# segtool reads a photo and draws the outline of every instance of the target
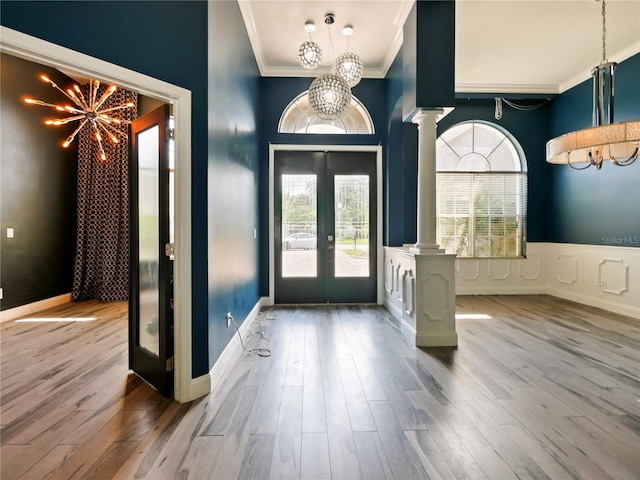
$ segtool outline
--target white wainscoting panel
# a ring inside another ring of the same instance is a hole
[[[640,248],[620,247],[605,245],[588,245],[545,243],[527,243],[527,259],[456,259],[456,295],[520,294],[548,294],[640,319]]]
[[[640,319],[640,248],[620,247],[601,245],[547,244],[547,268],[549,272],[547,290],[549,294]]]
[[[514,258],[488,258],[484,259],[472,258],[456,258],[456,294],[461,295],[490,294],[536,294],[545,293],[546,283],[546,273],[543,268],[545,262],[541,259],[546,258],[546,244],[531,243],[527,245],[528,254],[526,259]]]

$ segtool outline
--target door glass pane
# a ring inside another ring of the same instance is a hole
[[[140,346],[159,356],[159,335],[158,331],[159,313],[159,237],[159,129],[157,125],[138,134],[138,183],[139,193],[138,197],[139,221],[139,304],[140,308],[139,329]]]
[[[282,175],[282,277],[317,277],[317,175]]]
[[[369,277],[369,176],[365,175],[335,175],[334,190],[335,203],[334,207],[335,213],[335,277]]]

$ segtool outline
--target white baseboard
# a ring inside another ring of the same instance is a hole
[[[242,349],[242,345],[237,334],[235,334],[225,348],[220,356],[215,363],[210,371],[208,376],[210,380],[209,390],[202,395],[208,394],[223,378],[228,367],[234,365],[238,352]],[[248,331],[251,323],[253,322],[259,313],[261,308],[269,305],[269,297],[261,297],[249,314],[239,327],[240,336],[244,337]]]
[[[628,306],[617,302],[613,302],[591,296],[559,289],[549,288],[546,293],[553,296],[586,305],[598,308],[622,315],[628,316],[640,320],[640,307]]]
[[[539,295],[548,293],[546,288],[540,287],[520,287],[498,286],[489,286],[473,287],[463,286],[465,287],[456,286],[456,295]]]
[[[67,293],[58,296],[49,298],[17,307],[5,310],[0,313],[0,323],[12,320],[38,312],[50,308],[71,302],[71,293]]]
[[[191,401],[209,394],[211,391],[211,374],[206,374],[199,377],[191,379],[190,386],[190,391],[191,395],[189,396],[187,401]]]

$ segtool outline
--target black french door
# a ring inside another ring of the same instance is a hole
[[[170,237],[170,188],[169,139],[167,133],[169,122],[169,106],[165,105],[132,122],[131,128],[130,197],[130,283],[129,310],[129,368],[153,386],[164,396],[171,397],[173,393],[173,354],[172,263]]]
[[[277,151],[275,157],[275,197],[274,201],[275,241],[275,303],[375,303],[377,299],[376,200],[376,154],[372,152],[307,152]]]

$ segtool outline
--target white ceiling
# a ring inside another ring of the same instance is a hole
[[[559,93],[589,78],[591,69],[600,62],[602,55],[602,35],[601,0],[456,0],[456,91],[468,93],[478,92],[527,93]],[[329,70],[333,58],[327,26],[323,22],[326,13],[334,13],[336,21],[330,29],[336,55],[346,51],[346,39],[340,31],[348,23],[355,28],[350,41],[350,51],[358,54],[365,65],[365,77],[380,78],[385,76],[402,43],[402,27],[414,2],[403,0],[290,0],[238,0],[259,68],[262,76],[315,76]],[[607,0],[607,56],[610,61],[621,61],[640,52],[640,0]],[[308,19],[314,21],[317,28],[312,37],[322,48],[324,56],[320,69],[308,72],[297,64],[297,52],[301,43],[309,38],[303,26]]]

